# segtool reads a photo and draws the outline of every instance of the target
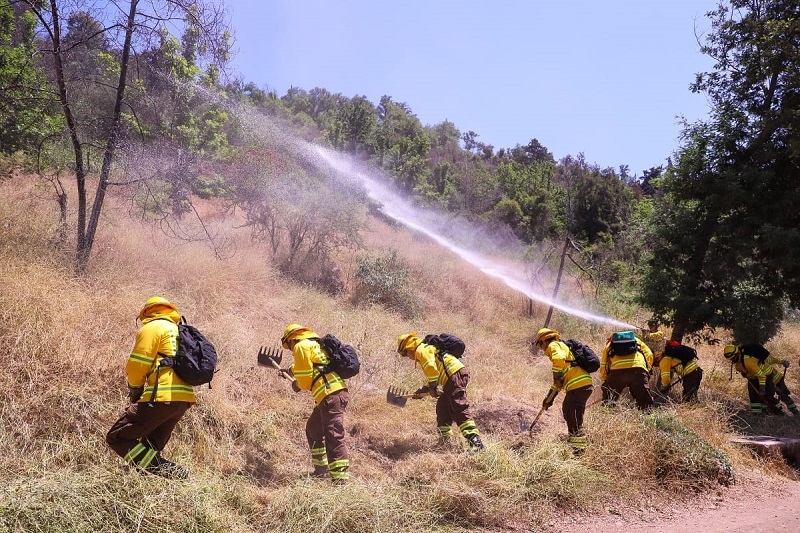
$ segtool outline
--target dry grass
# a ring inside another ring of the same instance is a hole
[[[625,406],[608,413],[595,404],[586,413],[591,448],[577,460],[563,439],[566,432],[558,404],[542,418],[542,431],[532,439],[520,433],[520,416],[530,422],[552,378],[544,357],[530,354],[528,341],[547,311],[537,307],[533,319],[527,316],[528,302],[503,284],[489,278],[424,239],[375,221],[366,236],[370,254],[397,249],[412,269],[423,316],[412,323],[377,308],[357,309],[276,275],[263,254],[225,220],[217,223],[236,246],[233,257],[219,261],[202,243],[179,243],[129,218],[111,197],[88,275],[74,277],[63,252],[52,247],[54,201],[20,179],[0,184],[0,262],[0,344],[3,348],[0,369],[0,527],[2,531],[354,531],[482,531],[542,529],[565,509],[591,511],[605,506],[609,491],[639,502],[667,484],[677,493],[708,489],[712,476],[693,472],[691,477],[663,476],[664,454],[686,452],[679,438],[671,449],[655,447],[653,420]],[[190,480],[182,483],[142,476],[125,468],[104,443],[105,433],[126,404],[124,365],[136,331],[135,317],[143,302],[154,293],[166,296],[213,340],[220,353],[220,371],[211,388],[199,387],[199,401],[178,427],[165,453],[191,470]],[[275,346],[286,323],[303,322],[321,333],[331,332],[361,348],[364,370],[350,382],[353,399],[347,421],[354,482],[342,488],[306,478],[310,464],[302,427],[313,405],[308,395],[295,395],[275,373],[255,365],[255,353],[260,345]],[[394,354],[397,335],[409,332],[456,332],[467,341],[474,413],[488,449],[480,455],[437,449],[433,400],[412,401],[402,410],[385,403],[386,387],[416,388],[424,381],[420,371]],[[728,457],[736,468],[760,468],[773,475],[790,475],[784,466],[758,459],[729,444],[730,420],[741,421],[741,427],[769,431],[740,411],[746,406],[744,383],[738,375],[730,382],[720,354],[700,351],[707,377],[701,390],[702,407],[675,406],[655,415]],[[611,330],[556,313],[553,326],[598,347]],[[798,334],[791,326],[775,343],[774,350],[789,350]],[[344,272],[351,272],[355,256],[343,258]],[[798,386],[790,373],[790,388]]]

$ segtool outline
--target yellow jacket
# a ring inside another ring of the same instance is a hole
[[[592,380],[591,375],[578,365],[572,365],[575,359],[568,347],[563,341],[553,341],[548,344],[544,354],[550,359],[552,366],[552,371],[554,380],[553,389],[568,391],[587,386],[592,384]]]
[[[323,376],[318,369],[323,365],[327,365],[330,361],[327,355],[321,348],[319,342],[319,336],[310,330],[296,336],[297,341],[293,348],[294,363],[290,367],[300,389],[310,391],[316,404],[320,403],[325,397],[340,390],[347,389],[346,381],[333,371],[327,373]]]
[[[697,359],[693,359],[684,365],[683,364],[680,359],[670,357],[664,354],[659,362],[660,378],[662,387],[668,386],[671,381],[672,373],[674,372],[682,378],[700,368]]]
[[[769,356],[763,363],[758,358],[742,354],[737,362],[735,366],[737,371],[745,378],[754,380],[757,379],[760,387],[765,387],[767,377],[771,375],[774,370]]]
[[[654,359],[655,362],[659,362],[664,352],[665,344],[665,335],[662,331],[658,330],[654,332],[648,331],[644,333],[643,340],[652,351]]]
[[[148,308],[145,315],[140,317],[143,323],[137,334],[135,344],[128,359],[126,367],[128,386],[132,388],[144,387],[144,391],[138,402],[150,402],[157,375],[158,385],[154,402],[184,401],[192,403],[196,402],[194,388],[185,382],[169,367],[157,368],[164,356],[175,356],[177,349],[178,328],[177,324],[180,320],[180,315],[172,304],[164,300],[164,305],[153,305]]]
[[[415,358],[415,362],[420,364],[424,373],[428,379],[428,386],[436,385],[440,388],[443,388],[451,375],[460,370],[465,366],[459,359],[450,354],[445,354],[441,359],[437,354],[436,347],[421,343],[416,348],[414,354]]]
[[[609,371],[631,368],[641,368],[648,372],[652,366],[653,362],[653,353],[647,345],[637,337],[636,340],[638,348],[633,354],[625,355],[616,355],[609,358],[609,352],[611,348],[611,339],[607,341],[601,353],[601,365],[599,370],[600,378],[604,382],[607,378]]]

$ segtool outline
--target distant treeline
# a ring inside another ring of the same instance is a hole
[[[493,226],[508,228],[523,242],[532,245],[570,241],[581,254],[576,260],[603,286],[629,289],[637,301],[673,327],[675,338],[690,334],[713,340],[716,328],[729,328],[740,341],[764,342],[775,335],[787,310],[800,302],[800,113],[800,6],[797,2],[729,0],[707,15],[712,25],[700,50],[717,61],[712,72],[699,74],[690,89],[705,94],[712,108],[708,121],[684,124],[681,142],[665,164],[631,175],[627,166],[599,168],[578,155],[557,160],[536,138],[499,150],[449,121],[423,126],[409,105],[384,95],[376,104],[361,96],[348,97],[320,88],[292,88],[283,95],[242,80],[229,81],[220,76],[229,54],[230,29],[224,26],[224,8],[207,1],[190,2],[180,8],[169,2],[120,3],[120,13],[100,9],[101,2],[85,0],[51,3],[0,0],[0,149],[4,169],[22,166],[52,180],[73,173],[78,187],[77,270],[87,263],[105,192],[109,184],[124,186],[146,215],[161,220],[191,213],[191,197],[217,198],[246,210],[253,228],[278,252],[281,233],[302,232],[303,219],[276,207],[281,195],[260,192],[288,178],[312,188],[314,168],[247,134],[242,114],[229,111],[242,104],[302,138],[324,144],[383,170],[413,201]],[[65,192],[57,187],[63,219],[67,216]],[[97,186],[92,206],[84,188],[88,182]],[[281,259],[296,263],[301,245]],[[344,222],[327,220],[328,226],[344,230]]]

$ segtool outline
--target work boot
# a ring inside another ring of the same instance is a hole
[[[468,437],[467,438],[471,452],[476,452],[484,449],[484,445],[478,435],[473,434]]]
[[[328,470],[327,466],[315,466],[313,471],[310,475],[310,477],[315,478],[323,478],[327,477],[328,471]]]
[[[149,465],[143,469],[145,472],[170,479],[183,480],[188,478],[189,473],[187,469],[177,464],[158,455],[157,455]]]

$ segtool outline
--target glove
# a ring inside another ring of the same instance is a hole
[[[435,398],[438,398],[441,394],[441,393],[438,388],[439,387],[431,387],[430,391],[430,395]]]
[[[782,363],[784,368],[788,368],[790,366],[790,362],[787,360]]]
[[[296,380],[293,380],[291,385],[294,392],[300,392],[301,390],[300,386],[299,385]]]
[[[139,400],[142,395],[144,390],[144,386],[138,387],[129,387],[129,399],[131,403],[135,403]]]
[[[553,404],[556,397],[559,391],[556,389],[551,388],[542,403],[542,407],[546,410],[550,408]]]
[[[425,385],[427,386],[423,386],[416,390],[414,394],[417,395],[421,395],[428,394],[431,392],[429,386]]]

